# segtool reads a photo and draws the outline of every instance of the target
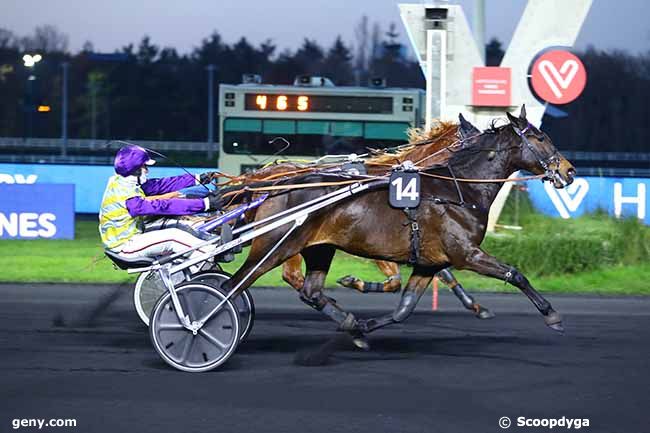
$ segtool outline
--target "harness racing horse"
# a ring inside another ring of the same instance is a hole
[[[397,263],[376,259],[375,263],[379,269],[387,278],[381,282],[367,282],[350,275],[339,278],[336,282],[345,287],[355,289],[362,293],[380,292],[385,293],[393,293],[402,290],[400,269]],[[452,291],[466,309],[472,311],[478,319],[492,319],[495,315],[487,308],[476,302],[474,298],[468,294],[449,269],[443,269],[437,275]],[[304,281],[304,276],[301,271],[302,258],[299,254],[282,263],[282,279],[297,291],[301,291]],[[247,180],[249,181],[279,174],[284,174],[293,170],[298,170],[305,167],[289,163],[281,163],[268,166],[262,169],[247,175]],[[459,139],[465,139],[480,134],[480,131],[460,114],[457,132]],[[428,134],[415,131],[410,138],[412,142],[426,141]]]
[[[386,188],[370,190],[333,205],[312,215],[298,226],[279,228],[253,240],[249,255],[244,263],[226,284],[240,293],[262,275],[298,253],[304,257],[307,271],[300,299],[336,322],[341,330],[351,333],[358,347],[368,348],[364,334],[387,325],[404,321],[412,312],[434,275],[449,266],[469,270],[513,284],[527,296],[542,315],[547,326],[559,332],[563,331],[561,317],[544,297],[536,291],[525,276],[512,266],[501,262],[481,249],[480,245],[485,235],[489,208],[505,179],[516,170],[527,170],[552,182],[557,189],[573,182],[575,168],[557,150],[548,136],[529,124],[523,106],[519,118],[508,114],[509,123],[445,148],[446,160],[429,166],[421,165],[434,151],[417,146],[391,158],[402,161],[410,160],[420,164],[422,204],[410,215],[389,205]],[[336,248],[358,256],[407,264],[412,259],[413,247],[407,228],[415,221],[422,228],[411,275],[403,292],[399,304],[392,314],[367,320],[358,320],[335,302],[323,294],[323,284]],[[289,189],[285,193],[272,196],[257,209],[255,221],[301,204],[332,189],[328,187],[317,188]],[[332,179],[326,175],[309,174],[302,181],[316,182]]]

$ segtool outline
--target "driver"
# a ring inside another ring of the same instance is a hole
[[[218,210],[222,205],[221,200],[213,195],[200,199],[164,198],[164,195],[193,185],[209,183],[218,176],[218,172],[209,172],[196,176],[190,174],[156,179],[147,179],[148,167],[155,163],[144,148],[134,145],[127,145],[118,151],[114,161],[115,175],[109,178],[103,197],[99,217],[99,230],[102,241],[105,247],[127,258],[154,257],[177,253],[198,245],[205,241],[180,228],[169,228],[144,232],[144,216],[189,215],[211,210]],[[192,253],[204,253],[216,248],[210,244]]]

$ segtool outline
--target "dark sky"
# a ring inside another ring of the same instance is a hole
[[[37,25],[53,24],[70,37],[70,50],[77,52],[86,40],[93,42],[96,51],[109,52],[129,43],[137,43],[145,33],[150,36],[155,44],[175,47],[182,53],[188,52],[215,29],[228,42],[234,42],[244,35],[255,44],[271,37],[280,50],[287,48],[295,49],[305,36],[315,39],[328,47],[339,33],[347,43],[354,43],[354,28],[362,14],[386,28],[390,22],[395,22],[403,38],[406,42],[397,7],[398,1],[390,0],[184,0],[3,0],[0,26],[8,29],[19,35],[30,34]],[[650,0],[619,0],[615,2],[595,0],[578,39],[577,48],[583,48],[590,44],[602,49],[625,49],[633,53],[650,51]],[[487,37],[496,36],[505,43],[509,40],[518,19],[526,4],[526,0],[487,0]],[[473,0],[451,1],[463,5],[471,23]]]

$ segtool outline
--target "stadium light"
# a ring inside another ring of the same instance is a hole
[[[28,55],[30,54],[25,54],[22,59],[25,67],[32,68],[36,65],[35,64],[42,60],[42,56],[40,54]]]
[[[29,73],[27,79],[25,102],[25,107],[29,107],[28,111],[27,126],[26,124],[25,138],[29,138],[32,136],[33,124],[33,115],[34,111],[41,112],[39,106],[38,108],[33,106],[34,92],[34,82],[36,79],[33,68],[34,68],[35,64],[42,60],[42,56],[39,54],[25,54],[22,58],[25,67],[29,69]]]

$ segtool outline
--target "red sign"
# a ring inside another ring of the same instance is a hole
[[[576,99],[582,92],[586,83],[586,71],[584,66],[580,59],[568,51],[562,50],[554,50],[545,53],[536,60],[532,69],[531,83],[534,90],[538,97],[552,104],[566,104]]]
[[[511,106],[511,72],[510,68],[493,67],[473,67],[472,92],[472,105],[477,106]]]

